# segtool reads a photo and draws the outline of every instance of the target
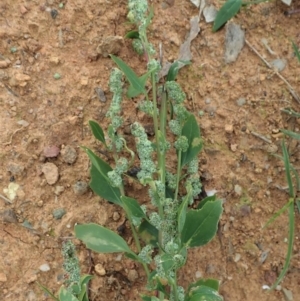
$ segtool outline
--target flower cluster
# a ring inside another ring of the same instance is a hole
[[[135,52],[140,55],[144,54],[145,49],[144,48],[143,44],[140,39],[133,39],[132,41],[132,45]]]
[[[155,164],[154,163],[151,158],[153,151],[152,143],[148,140],[147,135],[143,127],[137,122],[135,122],[131,127],[132,134],[136,137],[136,146],[137,150],[140,160],[140,166],[141,170],[138,172],[137,177],[141,183],[142,184],[144,185],[152,181],[152,175],[156,170]]]
[[[148,5],[147,0],[129,0],[128,2],[128,6],[129,12],[128,16],[130,20],[131,21],[137,24],[139,24],[143,21],[145,20],[146,16],[145,17],[148,7]]]
[[[186,136],[181,136],[176,140],[174,145],[177,150],[179,151],[186,152],[189,146],[188,140]]]
[[[124,174],[128,169],[128,162],[126,158],[122,157],[121,158],[120,157],[116,163],[116,166],[114,170],[108,172],[107,175],[109,179],[112,186],[115,187],[121,187],[123,182],[122,178],[122,174]]]
[[[156,82],[160,81],[159,80],[159,76],[158,76],[161,69],[161,67],[160,62],[154,59],[152,59],[148,62],[147,67],[148,71],[153,72],[155,75]]]
[[[165,87],[167,91],[168,95],[168,97],[172,99],[174,104],[179,104],[183,103],[186,98],[186,96],[184,92],[182,90],[180,86],[177,82],[173,81],[168,81],[165,83]]]
[[[77,257],[75,248],[74,244],[70,241],[67,241],[63,244],[62,249],[62,253],[64,261],[63,263],[63,267],[67,274],[68,274],[68,278],[66,281],[66,285],[68,286],[69,290],[72,290],[72,286],[75,285],[80,285],[80,269],[78,257]]]
[[[151,255],[153,251],[153,247],[150,245],[146,245],[141,251],[138,256],[139,256],[139,257],[142,261],[143,263],[150,264],[152,260],[152,259]]]

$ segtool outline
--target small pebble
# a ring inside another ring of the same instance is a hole
[[[240,185],[236,184],[234,187],[234,190],[237,195],[241,196],[242,194],[242,187]]]
[[[15,212],[14,213],[13,209],[5,209],[4,211],[0,212],[0,217],[1,217],[3,222],[8,223],[16,223],[18,222]]]
[[[236,102],[238,106],[242,106],[246,104],[246,99],[242,97],[240,98],[236,101]]]
[[[104,103],[106,102],[106,97],[103,90],[99,87],[97,87],[96,86],[95,91],[97,95],[99,100]]]
[[[114,221],[118,221],[120,219],[120,215],[116,210],[113,214],[113,219]]]
[[[270,63],[273,67],[274,68],[280,72],[283,71],[286,66],[287,62],[286,60],[282,59],[276,59],[274,60]]]
[[[58,209],[54,209],[52,213],[53,217],[57,220],[61,219],[66,213],[65,209],[63,208],[56,208]]]
[[[50,146],[46,146],[43,151],[43,155],[47,158],[54,158],[58,156],[60,152],[60,151],[59,147],[58,147],[54,145]]]
[[[206,6],[203,11],[203,13],[206,23],[210,23],[214,21],[216,17],[218,12],[216,8],[212,5],[208,6]]]
[[[36,293],[35,295],[34,291],[31,290],[27,295],[26,301],[36,301],[37,300]]]
[[[292,301],[294,300],[292,291],[284,288],[282,288],[282,290],[284,297],[286,301]]]
[[[233,262],[238,262],[241,258],[241,254],[237,253],[236,253],[233,260],[235,261]]]
[[[26,127],[30,124],[26,121],[24,120],[20,120],[16,123],[19,125],[24,126],[22,127]]]
[[[197,278],[202,278],[203,275],[202,274],[200,271],[196,271],[195,276]]]
[[[74,147],[67,145],[63,148],[62,147],[61,153],[63,161],[69,164],[74,164],[77,158],[77,153]]]
[[[95,271],[99,276],[103,276],[106,275],[106,271],[103,266],[102,264],[96,264],[95,267]]]
[[[58,168],[55,164],[48,162],[44,164],[43,165],[41,169],[45,176],[46,180],[49,185],[53,185],[54,184],[58,181],[59,175]]]
[[[8,171],[14,176],[20,176],[24,175],[25,167],[19,164],[13,162],[9,162],[7,167],[7,171]]]
[[[39,268],[40,271],[45,272],[49,271],[50,269],[50,268],[49,264],[45,263],[46,264],[42,264]]]
[[[78,195],[82,195],[86,193],[88,189],[88,183],[84,181],[77,181],[72,187],[75,194]]]
[[[50,13],[52,18],[55,19],[56,19],[57,15],[58,15],[58,11],[56,9],[52,9]]]
[[[136,270],[132,269],[128,271],[128,275],[127,276],[128,280],[130,280],[132,282],[136,281],[139,277],[139,276]]]
[[[233,125],[229,124],[226,124],[225,127],[225,132],[230,134],[233,133]]]
[[[64,190],[64,186],[55,186],[55,190],[54,191],[55,195],[59,196]]]

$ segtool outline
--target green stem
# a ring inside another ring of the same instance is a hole
[[[178,152],[177,161],[178,159],[177,163],[177,167],[176,182],[176,188],[174,197],[174,201],[176,201],[178,196],[179,185],[181,173],[181,158],[182,152],[180,149]]]

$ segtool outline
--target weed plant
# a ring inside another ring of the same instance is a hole
[[[111,71],[109,86],[113,96],[106,116],[110,122],[105,134],[101,126],[96,121],[89,121],[93,135],[111,155],[113,163],[109,164],[87,147],[83,147],[91,162],[91,179],[90,186],[95,193],[107,201],[123,208],[134,238],[135,246],[131,248],[124,239],[113,231],[103,226],[92,223],[75,225],[75,235],[90,249],[97,252],[106,253],[120,252],[142,266],[147,278],[146,288],[150,292],[146,295],[141,295],[142,300],[149,301],[167,300],[178,301],[194,301],[201,300],[220,301],[224,299],[218,293],[219,281],[211,279],[201,279],[184,288],[177,281],[179,270],[186,264],[189,248],[204,246],[215,236],[222,211],[222,201],[213,196],[206,198],[197,204],[193,203],[201,191],[201,185],[197,157],[203,145],[198,124],[194,115],[187,110],[184,104],[186,97],[179,84],[175,81],[181,62],[174,62],[165,80],[160,78],[161,60],[157,60],[156,50],[147,37],[147,28],[153,16],[153,10],[148,8],[147,0],[128,0],[128,19],[136,28],[125,36],[132,39],[134,49],[146,58],[147,70],[142,76],[138,76],[126,63],[116,56],[110,55],[117,67]],[[135,148],[131,150],[122,134],[122,105],[125,78],[129,84],[126,98],[143,97],[137,108],[152,118],[155,134],[153,139],[149,139],[143,126],[138,121],[131,124],[131,133],[135,140]],[[132,174],[132,167],[137,173],[133,179],[146,187],[149,196],[142,196],[140,201],[126,195],[125,180]],[[72,299],[63,299],[75,301],[79,299],[75,293]],[[141,202],[148,198],[150,202],[141,205]],[[175,156],[174,163],[168,158]]]

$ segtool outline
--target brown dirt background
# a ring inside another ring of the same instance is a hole
[[[72,236],[75,223],[96,222],[115,230],[124,220],[124,212],[96,196],[89,190],[84,195],[76,195],[72,187],[78,181],[89,182],[89,160],[79,146],[84,145],[94,149],[99,149],[88,127],[88,119],[95,119],[105,128],[107,124],[105,113],[109,106],[110,93],[108,87],[109,72],[114,65],[110,59],[97,55],[96,48],[107,36],[123,36],[131,27],[126,23],[127,1],[105,0],[81,0],[65,1],[63,10],[58,8],[59,1],[20,1],[2,0],[0,4],[0,58],[9,60],[5,68],[0,69],[0,194],[13,179],[21,188],[13,204],[7,204],[0,198],[0,210],[13,209],[18,221],[13,223],[0,222],[0,300],[49,300],[37,285],[37,281],[57,292],[63,280],[61,246],[64,239]],[[224,199],[224,213],[222,217],[220,235],[204,248],[190,250],[188,262],[179,274],[180,282],[185,286],[199,276],[215,278],[221,280],[221,291],[226,301],[266,301],[285,300],[281,290],[268,293],[262,290],[262,285],[272,283],[282,268],[287,250],[288,222],[287,213],[265,230],[261,229],[268,219],[288,201],[288,193],[282,187],[286,187],[283,163],[268,152],[263,141],[252,135],[252,130],[267,137],[280,148],[281,139],[278,130],[291,124],[279,109],[289,106],[299,111],[299,105],[290,94],[285,84],[245,45],[236,62],[229,65],[224,64],[224,29],[212,34],[211,25],[201,20],[200,25],[201,31],[192,44],[193,63],[180,71],[179,81],[187,94],[186,106],[197,115],[206,147],[201,155],[201,168],[205,190],[217,190],[218,197]],[[288,17],[282,13],[288,8],[278,1],[243,8],[234,21],[245,29],[247,39],[266,59],[285,58],[288,64],[282,73],[299,94],[300,68],[292,49],[291,40],[300,46],[299,13]],[[138,300],[144,284],[144,275],[138,266],[118,255],[91,254],[94,264],[102,264],[106,271],[106,276],[96,275],[91,284],[91,300]],[[189,1],[177,0],[170,7],[161,1],[153,1],[155,17],[149,29],[149,38],[157,48],[162,41],[165,59],[172,60],[177,57],[179,47],[188,32],[190,18],[197,14],[197,10]],[[300,300],[300,273],[299,214],[296,218],[295,241],[290,269],[281,285],[292,292],[295,300]],[[66,164],[61,156],[45,159],[43,149],[51,144],[63,149],[67,145],[76,149],[78,158],[74,164]],[[118,55],[141,75],[144,69],[144,60],[134,54],[130,42],[126,40]],[[53,185],[48,185],[40,167],[46,162],[53,162],[59,169],[59,181]],[[146,123],[142,115],[136,114],[136,102],[124,100],[124,117],[128,125],[136,120]],[[89,271],[89,252],[76,240],[83,273]],[[297,143],[291,142],[289,148],[294,166],[299,169],[299,148]],[[52,210],[63,207],[67,213],[59,220],[53,219]],[[95,92],[95,87],[102,87],[108,102],[100,102]],[[133,196],[147,193],[135,184],[127,188]],[[265,37],[276,55],[272,56],[260,42]],[[268,259],[261,265],[260,259],[263,251],[268,251]],[[12,179],[12,173],[8,171],[13,163],[19,168]],[[39,266],[46,263],[51,267],[46,273],[39,270]],[[34,231],[21,226],[25,220],[31,223]],[[54,20],[48,10],[56,8],[58,15]],[[65,188],[60,195],[54,194],[57,185]],[[237,106],[237,100],[242,97],[246,99],[244,106]],[[22,119],[30,123],[26,128],[18,124]],[[239,196],[234,190],[236,184],[243,189]],[[61,73],[61,80],[52,78],[55,73]],[[129,228],[125,233],[125,238],[131,241]],[[294,129],[299,131],[299,123],[294,120]],[[11,53],[12,46],[17,48],[16,53]],[[219,1],[210,1],[219,7]],[[204,110],[202,118],[197,113]],[[296,9],[299,1],[293,1]]]

